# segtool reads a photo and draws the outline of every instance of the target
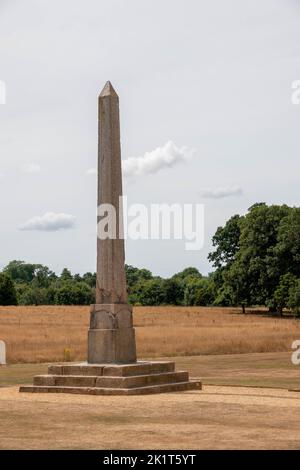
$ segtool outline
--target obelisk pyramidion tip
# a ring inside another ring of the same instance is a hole
[[[101,98],[107,96],[118,96],[112,85],[110,81],[107,81],[104,87],[101,92],[100,96]]]

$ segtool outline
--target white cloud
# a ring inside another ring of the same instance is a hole
[[[226,186],[224,187],[208,188],[204,189],[201,191],[202,197],[210,199],[219,199],[232,196],[239,196],[243,194],[243,193],[242,189],[238,186]]]
[[[86,171],[86,175],[95,175],[97,171],[96,172],[96,168],[91,168]]]
[[[30,219],[21,226],[19,230],[28,231],[38,230],[41,231],[56,231],[66,229],[73,228],[75,223],[76,218],[70,214],[47,212],[42,216],[35,216]]]
[[[41,168],[39,164],[33,163],[29,163],[22,166],[22,171],[26,173],[39,173],[41,170]]]
[[[165,168],[169,168],[173,167],[179,163],[187,160],[193,156],[194,150],[187,147],[177,147],[173,142],[169,141],[164,146],[156,148],[156,149],[150,152],[146,152],[142,157],[133,157],[123,160],[123,175],[128,178],[136,176],[141,176],[156,173]]]

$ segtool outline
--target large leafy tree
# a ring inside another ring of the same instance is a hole
[[[288,306],[290,306],[290,297],[291,293],[294,288],[297,281],[296,277],[292,274],[288,273],[281,276],[279,284],[275,290],[274,295],[274,299],[277,306],[278,313],[279,312],[282,316],[283,309]]]
[[[298,277],[300,277],[300,208],[294,207],[288,210],[288,214],[280,221],[278,232],[278,242],[275,251],[276,256],[280,261],[280,268],[285,274],[289,272]]]
[[[293,209],[285,205],[276,205],[268,206],[264,203],[259,203],[252,206],[244,217],[235,216],[229,220],[224,227],[218,229],[213,239],[215,251],[210,254],[209,258],[217,269],[214,275],[215,281],[219,288],[216,303],[228,302],[229,304],[250,305],[248,304],[268,305],[271,309],[275,309],[277,305],[274,293],[280,282],[281,276],[289,272],[297,271],[297,257],[300,251],[295,248],[295,240],[298,241],[297,230],[299,221],[296,213],[292,214]],[[293,234],[293,250],[289,241],[289,232]]]
[[[284,205],[280,206],[276,205],[268,206],[264,203],[259,203],[251,207],[241,223],[240,248],[234,263],[234,269],[238,269],[245,281],[245,284],[249,293],[248,298],[249,303],[261,305],[267,305],[272,309],[275,307],[274,302],[274,292],[278,284],[283,273],[283,267],[282,260],[278,258],[276,249],[278,240],[278,233],[281,221],[287,216],[291,210],[288,206]]]
[[[241,229],[240,228],[243,217],[237,215],[233,215],[226,223],[224,227],[218,227],[216,232],[212,239],[212,243],[215,250],[208,255],[208,259],[212,262],[213,267],[218,269],[224,267],[228,268],[232,264],[239,249],[239,245],[240,235]]]

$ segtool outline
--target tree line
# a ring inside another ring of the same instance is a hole
[[[268,205],[264,203],[259,203],[252,206],[245,215],[235,215],[228,220],[224,226],[218,228],[212,240],[213,250],[208,257],[215,271],[207,276],[202,275],[196,267],[189,267],[167,279],[154,275],[148,270],[126,265],[126,272],[129,302],[134,305],[241,306],[245,312],[246,306],[267,306],[272,311],[282,312],[286,307],[298,313],[300,306],[300,208],[283,205]],[[95,302],[96,273],[88,272],[82,275],[71,273],[66,267],[59,276],[44,265],[27,263],[23,261],[13,260],[0,272],[0,305],[87,305]]]

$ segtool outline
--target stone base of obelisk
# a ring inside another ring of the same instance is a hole
[[[64,365],[55,365],[49,366],[48,375],[34,376],[34,386],[20,386],[20,392],[55,393],[87,394],[92,395],[135,395],[185,391],[190,390],[201,390],[201,382],[197,380],[191,382],[187,372],[175,371],[175,362],[144,362],[140,361],[133,364],[89,364],[85,363]]]
[[[132,319],[132,307],[126,304],[97,304],[91,306],[91,312],[90,327],[88,337],[88,363],[61,365],[53,365],[48,367],[48,375],[35,376],[33,386],[20,386],[20,392],[67,393],[79,394],[106,395],[127,395],[161,393],[201,389],[201,381],[190,381],[188,373],[181,371],[175,372],[175,362],[136,362],[135,334]]]
[[[88,364],[116,363],[114,364],[122,363],[124,364],[136,362],[135,339],[135,332],[134,328],[120,328],[116,329],[90,329],[88,333]]]
[[[133,327],[132,308],[129,304],[96,304],[91,305],[90,328],[88,334],[88,364],[119,363],[135,363],[137,358],[136,354],[135,331]]]

